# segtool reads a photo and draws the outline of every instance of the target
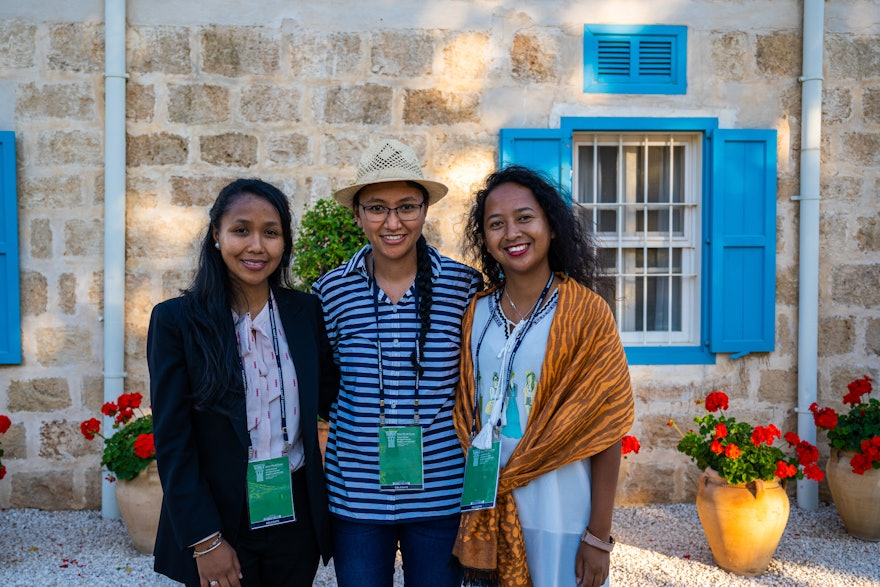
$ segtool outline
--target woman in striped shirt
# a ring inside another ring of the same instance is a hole
[[[458,372],[462,314],[482,282],[479,272],[441,255],[421,236],[428,208],[447,193],[446,185],[425,179],[414,150],[395,140],[385,140],[370,147],[361,158],[355,183],[333,194],[339,203],[352,209],[369,242],[351,260],[321,277],[312,288],[322,301],[328,333],[341,374],[339,397],[331,410],[330,431],[326,454],[326,470],[335,541],[335,567],[339,587],[391,587],[396,554],[399,544],[406,584],[422,587],[459,587],[461,573],[450,557],[459,524],[464,460],[451,418]]]

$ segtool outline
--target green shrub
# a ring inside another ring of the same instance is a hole
[[[299,227],[299,231],[293,247],[292,271],[296,285],[301,290],[308,291],[313,283],[325,273],[350,259],[366,242],[363,232],[356,224],[352,211],[331,200],[321,200],[306,209]]]

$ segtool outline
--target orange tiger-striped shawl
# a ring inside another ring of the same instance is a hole
[[[552,324],[533,406],[524,434],[500,475],[496,508],[463,513],[454,553],[464,567],[485,576],[496,576],[500,586],[529,586],[531,582],[527,566],[523,536],[512,491],[548,472],[599,453],[622,439],[634,421],[634,405],[627,361],[611,311],[603,299],[573,279],[557,274],[559,298]],[[470,428],[473,416],[474,378],[471,343],[476,298],[464,316],[461,367],[454,414],[456,429],[463,446],[469,446]],[[490,295],[494,288],[477,296]]]

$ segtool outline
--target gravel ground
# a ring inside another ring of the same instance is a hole
[[[618,587],[728,586],[732,587],[760,585],[803,587],[880,587],[880,542],[864,542],[848,536],[833,506],[822,506],[813,513],[793,507],[787,528],[768,571],[758,578],[746,579],[721,570],[714,563],[706,542],[693,504],[616,508],[613,530],[618,544],[612,556],[612,584]],[[176,583],[152,572],[152,556],[139,554],[132,546],[120,520],[103,520],[97,511],[72,511],[50,512],[12,509],[0,511],[0,587],[59,586],[117,587],[142,586],[177,587]],[[335,585],[332,565],[321,568],[314,585],[326,587]],[[398,571],[396,584],[403,585]]]

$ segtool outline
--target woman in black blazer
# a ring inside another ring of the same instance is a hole
[[[272,586],[311,586],[321,557],[326,565],[332,550],[324,474],[317,436],[317,415],[326,417],[337,392],[338,374],[327,339],[319,303],[313,295],[289,289],[289,265],[292,246],[291,215],[287,198],[276,188],[258,179],[236,180],[221,191],[210,212],[210,223],[202,243],[195,280],[179,297],[158,304],[152,311],[147,344],[156,455],[164,496],[155,549],[155,570],[187,585],[205,587]],[[255,476],[262,466],[277,473],[271,490]],[[289,469],[289,487],[284,484]]]

